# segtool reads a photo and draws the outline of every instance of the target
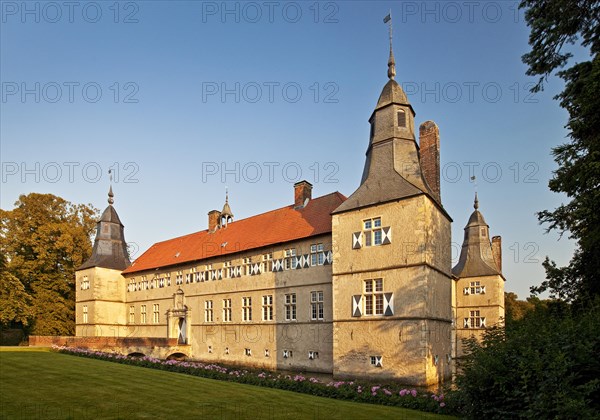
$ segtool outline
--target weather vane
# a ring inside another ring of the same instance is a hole
[[[383,22],[389,24],[389,35],[390,51],[388,63],[388,79],[394,79],[396,74],[395,65],[395,60],[393,55],[392,40],[392,21],[391,8],[388,14],[383,20]]]

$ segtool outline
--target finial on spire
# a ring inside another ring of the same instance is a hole
[[[391,8],[388,14],[384,19],[384,23],[389,23],[389,33],[390,51],[388,63],[388,78],[394,80],[396,73],[395,65],[395,61],[393,53],[392,40],[392,21]]]
[[[477,197],[477,192],[475,192],[474,207],[475,210],[478,210],[479,206],[478,195]]]
[[[108,174],[109,172],[110,185],[108,195],[108,202],[110,205],[114,204],[114,194],[112,190],[112,169],[109,169]]]

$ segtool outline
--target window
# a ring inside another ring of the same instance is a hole
[[[245,348],[245,355],[247,356],[251,356],[252,352],[251,354],[251,349],[249,348]]]
[[[310,360],[318,359],[319,355],[320,354],[316,351],[309,351],[308,354],[309,361]]]
[[[375,367],[382,367],[382,356],[370,356],[370,365],[374,366]]]
[[[146,305],[141,305],[140,316],[140,323],[142,324],[146,324],[147,322],[147,318]]]
[[[160,319],[159,314],[159,304],[153,304],[153,323],[159,323]]]
[[[226,261],[225,263],[224,261],[223,267],[225,268],[224,272],[224,276],[225,278],[229,278],[232,277],[231,274],[231,268],[232,264],[231,261]]]
[[[364,311],[365,315],[383,315],[384,311],[384,307],[383,284],[383,279],[369,279],[364,281]]]
[[[294,293],[292,294],[286,294],[285,297],[285,320],[288,321],[296,320],[296,294]]]
[[[267,272],[271,271],[271,267],[272,253],[266,253],[268,254],[264,254],[262,258],[263,259],[263,263],[262,264],[263,268],[262,272]]]
[[[188,283],[192,282],[192,273],[187,273],[186,276],[186,284],[190,284]]]
[[[296,269],[297,265],[297,260],[295,247],[290,249],[286,249],[285,252],[284,266],[285,270],[294,269]]]
[[[242,300],[242,320],[245,321],[251,321],[252,319],[252,306],[251,308],[252,302],[251,297],[243,297]]]
[[[129,307],[129,323],[131,324],[135,323],[135,305],[134,307],[133,305]]]
[[[323,291],[311,291],[311,320],[324,320],[324,296]]]
[[[213,302],[212,300],[209,300],[205,301],[205,322],[213,322]]]
[[[262,296],[262,320],[265,321],[272,321],[273,319],[273,295],[265,295],[267,296]]]
[[[213,351],[212,346],[210,345],[208,345],[207,349],[208,353],[212,353]]]
[[[265,349],[264,353],[265,355],[265,357],[270,357],[270,353],[269,349]]]
[[[399,110],[397,113],[397,122],[399,127],[405,127],[406,125],[406,114],[404,110]]]
[[[312,244],[310,248],[310,252],[311,252],[310,256],[311,266],[322,265],[324,264],[324,259],[325,255],[323,251],[324,249],[323,244],[321,243],[319,244]]]
[[[383,239],[381,225],[381,218],[374,218],[372,219],[368,219],[363,221],[363,225],[364,231],[363,230],[364,240],[365,246],[374,246],[381,245]]]
[[[231,299],[223,299],[222,304],[223,302],[223,322],[231,322],[231,315],[232,311],[231,306]]]
[[[464,327],[467,328],[484,328],[486,327],[485,322],[485,317],[481,317],[480,310],[471,310],[470,312],[469,310],[470,317],[464,319]]]
[[[250,275],[251,273],[251,262],[252,262],[250,257],[245,257],[247,258],[243,258],[244,270],[244,275]]]
[[[180,285],[183,284],[183,276],[182,271],[178,271],[176,275],[176,285]]]
[[[375,121],[374,119],[371,123],[370,128],[370,138],[372,139],[374,135],[375,129]]]
[[[291,350],[283,350],[283,358],[292,358],[293,356],[293,351]]]
[[[84,305],[82,309],[82,322],[84,323],[88,323],[88,306],[86,305]]]
[[[464,289],[464,293],[465,295],[474,294],[485,294],[485,286],[482,286],[480,281],[471,281],[469,285],[469,287],[465,287]]]
[[[81,290],[88,290],[90,287],[90,283],[88,277],[89,276],[83,276],[81,282]]]

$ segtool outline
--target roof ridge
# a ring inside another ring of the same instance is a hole
[[[293,209],[294,205],[292,204],[290,205],[284,206],[249,216],[245,218],[237,220],[230,223],[237,223],[256,217],[282,210],[287,208],[291,208],[296,211],[302,209]],[[208,229],[202,229],[204,230],[197,231],[190,233],[174,237],[153,243],[151,247],[155,245],[187,237],[208,231]],[[314,198],[309,201],[319,200],[332,195],[336,195],[346,201],[347,197],[342,194],[338,191],[336,191]]]

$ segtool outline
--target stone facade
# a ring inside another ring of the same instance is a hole
[[[371,132],[361,184],[348,198],[337,192],[313,199],[311,184],[303,180],[294,186],[294,202],[285,207],[235,222],[227,197],[222,211],[210,210],[206,230],[155,244],[131,265],[125,251],[124,229],[113,207],[112,188],[108,206],[99,222],[93,256],[77,272],[76,336],[91,337],[168,340],[174,351],[193,359],[266,368],[330,373],[337,377],[358,377],[392,379],[415,385],[436,385],[451,377],[464,337],[481,334],[487,326],[500,323],[504,314],[500,240],[489,241],[489,228],[476,208],[465,230],[465,242],[458,265],[451,268],[451,219],[443,207],[440,192],[439,129],[432,120],[421,125],[419,143],[415,137],[415,113],[400,85],[394,80],[395,64],[391,54],[387,81],[371,117]],[[134,352],[145,353],[137,341]],[[122,341],[114,345],[128,353]]]

